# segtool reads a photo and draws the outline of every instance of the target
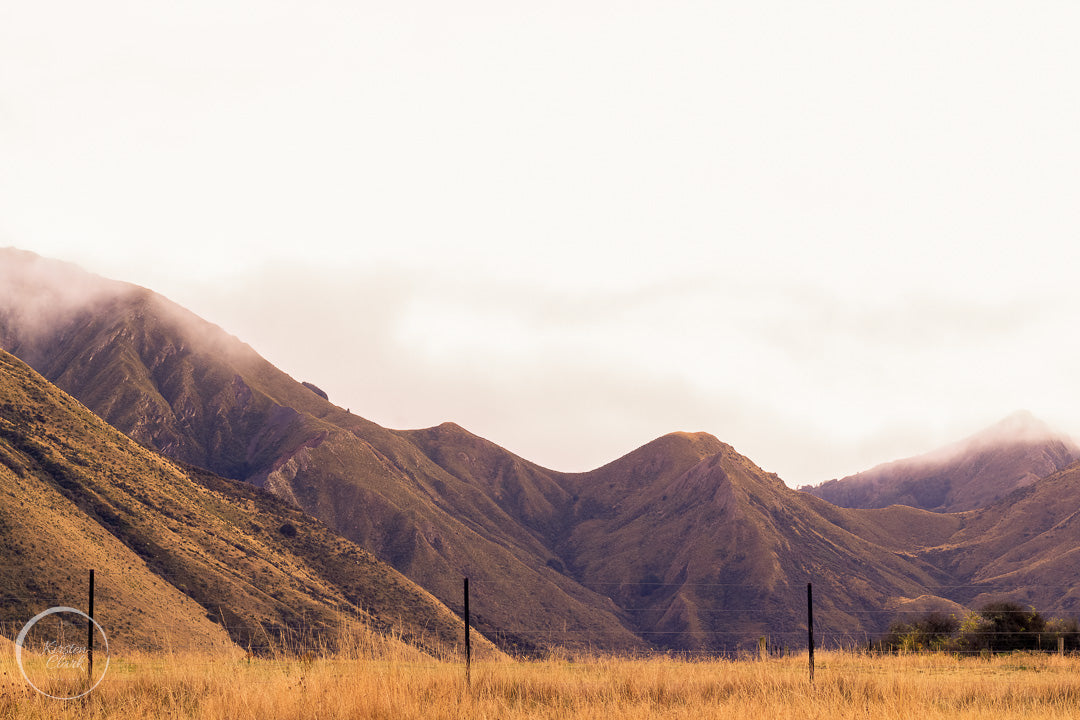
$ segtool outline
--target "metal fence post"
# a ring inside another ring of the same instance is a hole
[[[471,657],[470,614],[469,581],[467,577],[464,580],[464,619],[465,627],[464,631],[465,647],[466,686],[471,688]]]
[[[89,618],[87,626],[87,661],[88,679],[92,684],[93,680],[93,660],[94,638],[94,606],[95,584],[95,570],[91,568],[89,571],[88,616]]]
[[[814,649],[813,608],[812,583],[807,583],[807,622],[808,634],[809,656],[809,679],[812,684],[814,680]]]

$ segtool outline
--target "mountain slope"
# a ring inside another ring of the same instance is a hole
[[[663,437],[608,466],[573,478],[583,515],[570,537],[568,552],[575,570],[597,587],[610,587],[617,602],[632,612],[638,631],[662,635],[667,646],[696,651],[745,645],[747,638],[767,635],[786,644],[800,645],[805,639],[805,586],[813,581],[819,601],[815,613],[821,629],[878,632],[881,619],[860,613],[921,592],[926,585],[939,583],[943,577],[928,563],[893,552],[844,530],[828,518],[838,510],[828,504],[790,490],[779,480],[710,435],[678,433]]]
[[[1072,616],[1080,615],[1080,589],[1075,581],[1080,575],[1080,463],[1012,493],[999,501],[979,510],[964,514],[962,527],[947,542],[923,552],[924,557],[950,574],[958,586],[953,595],[957,601],[976,606],[990,600],[1008,598],[1050,613]]]
[[[562,484],[565,475],[538,466],[512,454],[495,444],[471,433],[452,422],[432,428],[400,432],[401,436],[407,439],[443,470],[467,484],[480,490],[517,524],[528,531],[548,549],[564,534],[571,516],[572,499],[570,493]]]
[[[325,522],[330,528],[371,551],[453,607],[461,606],[461,577],[468,576],[477,590],[471,606],[479,628],[499,629],[507,645],[529,650],[538,647],[529,636],[554,628],[573,630],[578,645],[601,644],[614,649],[637,649],[645,645],[627,629],[612,603],[550,567],[552,556],[535,533],[519,524],[477,484],[447,472],[402,434],[390,431],[341,409],[273,366],[237,339],[146,289],[89,276],[66,265],[11,251],[0,251],[0,286],[10,289],[0,309],[0,342],[120,430],[171,457],[266,488]],[[84,302],[52,289],[58,284],[79,288]],[[517,633],[520,616],[529,616],[534,626]],[[46,319],[33,308],[43,304],[51,308]]]
[[[129,440],[8,353],[0,351],[0,545],[5,562],[0,566],[0,593],[6,597],[3,621],[23,621],[50,604],[84,605],[86,570],[97,569],[97,615],[113,641],[126,645],[215,648],[266,647],[267,642],[319,640],[333,644],[343,626],[382,634],[392,630],[418,646],[437,652],[452,648],[461,637],[460,620],[434,598],[361,549],[335,535],[303,513],[263,491],[176,464]]]
[[[813,487],[806,486],[799,489],[843,507],[862,508],[878,508],[899,504],[940,512],[958,512],[982,507],[1080,460],[1080,447],[1068,437],[1054,433],[1044,424],[1025,412],[1019,412],[965,440],[925,455],[880,465],[868,471]]]
[[[883,631],[892,615],[881,610],[924,595],[926,586],[939,586],[949,578],[934,565],[908,552],[930,538],[943,543],[960,527],[953,517],[902,508],[909,516],[881,527],[871,517],[894,511],[848,511],[791,490],[728,445],[705,433],[670,433],[590,473],[564,474],[540,468],[453,424],[409,434],[431,457],[458,476],[486,487],[513,516],[547,541],[565,572],[613,601],[627,617],[630,627],[659,647],[693,651],[712,651],[747,645],[763,634],[794,646],[805,640],[805,583],[812,580],[817,588],[819,629],[840,633]],[[867,607],[880,609],[874,616],[864,613]]]
[[[475,625],[509,649],[538,650],[560,645],[636,651],[655,647],[705,652],[750,646],[763,634],[791,647],[805,643],[805,582],[814,582],[818,631],[853,639],[884,630],[896,608],[944,607],[1017,592],[1018,561],[1045,584],[1055,571],[1074,573],[1067,547],[1072,527],[1036,484],[978,512],[948,514],[895,505],[879,509],[847,509],[794,490],[709,434],[670,433],[592,472],[569,474],[547,470],[451,423],[421,430],[390,431],[330,403],[323,394],[287,376],[238,340],[148,290],[102,280],[34,258],[0,250],[0,341],[125,432],[170,456],[249,483],[250,487],[183,469],[189,479],[211,488],[222,482],[236,496],[270,490],[300,523],[305,511],[392,565],[454,609],[461,606],[461,576],[470,577]],[[1001,454],[1016,429],[930,459],[968,473],[950,476],[945,491],[934,474],[922,482],[952,503],[979,502],[1029,480],[1034,455]],[[1030,539],[1023,525],[1044,514],[1049,524],[1029,554],[1014,562],[1010,553]],[[1040,499],[1023,513],[1002,510],[1029,493]],[[1039,597],[1049,603],[1065,597],[1059,582]],[[1073,449],[1063,442],[1063,451],[1045,450],[1052,462],[1064,462]],[[78,294],[55,287],[58,275],[75,272],[65,283]],[[1061,493],[1080,493],[1062,480]],[[311,552],[303,562],[318,566]]]

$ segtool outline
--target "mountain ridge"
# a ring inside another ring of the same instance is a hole
[[[815,617],[822,631],[855,635],[884,631],[888,608],[973,601],[979,596],[959,589],[1011,576],[981,574],[980,568],[1006,566],[1015,541],[1022,532],[1002,500],[979,512],[946,514],[899,506],[865,510],[841,508],[805,492],[797,492],[709,433],[668,433],[594,470],[573,474],[546,469],[450,422],[419,430],[390,430],[341,408],[279,370],[238,339],[145,289],[52,316],[52,326],[20,327],[19,313],[0,303],[0,340],[27,354],[68,392],[139,441],[176,458],[271,491],[405,574],[451,608],[459,607],[462,576],[474,586],[474,625],[515,652],[543,652],[561,645],[638,652],[643,650],[724,651],[771,634],[795,646],[805,634],[805,582],[815,582]],[[1060,551],[1034,566],[1027,581],[1069,568],[1069,558]],[[1046,502],[1037,485],[1012,491],[1020,499],[1029,491]],[[1069,598],[1043,594],[1050,611]],[[1000,594],[1027,592],[1001,585]]]
[[[1080,460],[1080,446],[1068,436],[1055,432],[1027,411],[1017,411],[1000,421],[962,440],[914,457],[884,463],[854,475],[798,489],[843,507],[869,509],[901,504],[939,512],[956,512],[976,509],[995,502],[1015,490],[1029,485]]]
[[[182,647],[229,652],[254,646],[266,651],[268,642],[286,647],[290,633],[295,640],[337,642],[345,626],[387,638],[394,632],[423,652],[447,652],[459,642],[459,619],[436,599],[366,552],[331,533],[312,518],[263,491],[170,461],[117,431],[10,354],[0,350],[0,542],[6,562],[0,569],[0,593],[6,596],[2,620],[28,619],[38,600],[69,605],[72,590],[81,600],[87,569],[97,568],[98,618],[109,627],[110,640],[124,647]],[[477,648],[494,650],[483,637]]]
[[[492,583],[511,577],[515,580],[496,596],[477,595],[472,607],[480,626],[514,627],[513,614],[524,609],[544,625],[577,628],[582,644],[601,641],[617,649],[640,649],[644,644],[623,626],[618,610],[549,566],[550,554],[531,532],[516,523],[480,489],[443,470],[403,436],[331,404],[257,355],[249,346],[150,291],[116,283],[117,296],[88,308],[76,307],[52,327],[22,328],[10,320],[18,313],[4,312],[7,323],[0,333],[14,354],[25,353],[29,362],[120,430],[168,455],[231,478],[270,488],[398,569],[453,607],[460,602],[462,576]],[[509,642],[531,650],[530,640],[523,635]]]

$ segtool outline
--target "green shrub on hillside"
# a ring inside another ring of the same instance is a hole
[[[1064,642],[1064,649],[1068,651],[1080,651],[1080,623],[1075,619],[1054,618],[1047,620],[1036,610],[1010,601],[991,602],[960,620],[954,615],[932,612],[912,622],[894,622],[887,633],[878,644],[880,650],[891,652],[945,651],[971,653],[978,652],[1057,651],[1060,637]]]

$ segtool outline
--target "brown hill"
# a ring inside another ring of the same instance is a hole
[[[856,512],[845,511],[796,492],[707,433],[673,433],[660,438],[595,471],[577,474],[558,473],[533,465],[451,423],[407,435],[451,473],[487,491],[511,515],[547,543],[553,557],[548,563],[614,602],[630,628],[657,647],[705,652],[752,645],[762,634],[792,646],[805,642],[805,586],[811,580],[818,586],[818,628],[840,635],[884,630],[892,614],[883,610],[922,594],[927,585],[939,586],[946,577],[925,561],[899,553],[891,546],[918,547],[903,534],[922,524],[917,538],[947,538],[957,526],[950,517],[910,510],[920,518],[895,523],[899,539]],[[840,525],[841,520],[873,537],[868,541]],[[868,606],[883,611],[868,616]]]
[[[572,500],[570,492],[560,484],[565,475],[541,467],[516,456],[497,445],[471,433],[455,424],[447,422],[437,427],[400,433],[446,472],[484,493],[509,517],[533,536],[546,549],[539,552],[551,561],[557,560],[547,550],[563,536],[572,518]],[[548,566],[558,565],[552,561]]]
[[[1064,608],[1068,597],[1052,573],[1073,573],[1067,549],[1073,526],[1051,504],[1052,496],[1026,488],[1009,497],[1023,514],[1000,502],[976,513],[944,514],[896,505],[880,509],[846,509],[791,489],[709,434],[671,433],[591,473],[567,474],[544,469],[450,423],[422,430],[391,431],[352,414],[278,370],[243,343],[147,290],[58,270],[79,294],[56,289],[49,262],[0,250],[0,282],[5,268],[18,292],[0,293],[0,341],[125,432],[173,457],[267,489],[387,561],[455,609],[460,606],[461,576],[471,577],[476,624],[509,648],[538,649],[562,644],[624,651],[654,647],[712,651],[752,645],[761,634],[793,647],[804,643],[805,582],[814,581],[818,632],[853,639],[884,630],[894,613],[921,607],[951,607],[1044,584],[1041,600]],[[999,436],[990,443],[963,443],[963,452],[932,459],[966,471],[941,495],[949,502],[979,502],[1016,484],[1017,468]],[[1040,544],[1026,545],[1036,515],[1048,524]],[[1060,493],[1080,494],[1069,482],[1054,480]],[[996,465],[1000,484],[985,480]],[[1031,553],[1011,560],[1020,545]],[[1028,491],[1040,499],[1025,504]]]
[[[860,512],[844,510],[794,491],[707,433],[672,433],[654,441],[595,471],[577,474],[558,473],[535,466],[453,424],[408,434],[435,460],[457,476],[486,489],[514,517],[548,543],[560,570],[613,600],[633,630],[658,647],[696,651],[750,646],[761,634],[795,646],[805,641],[805,583],[812,580],[817,588],[819,630],[850,637],[855,633],[883,631],[896,607],[949,579],[929,563],[906,552],[932,538],[944,542],[959,526],[952,517],[903,508],[909,516],[892,521],[896,513],[888,511]],[[873,520],[883,512],[882,524]]]
[[[960,602],[976,606],[988,600],[1011,599],[1044,611],[1074,617],[1080,613],[1080,591],[1075,582],[1080,575],[1080,463],[1015,492],[988,507],[962,514],[963,524],[948,542],[922,552],[923,557],[951,575],[958,586],[952,596]]]
[[[553,569],[552,555],[533,531],[516,522],[487,492],[488,488],[448,472],[409,440],[410,434],[392,432],[341,409],[271,365],[239,340],[148,290],[87,275],[69,266],[14,251],[0,251],[0,279],[10,283],[6,309],[0,305],[0,342],[121,431],[171,457],[271,490],[385,560],[455,609],[461,606],[461,577],[468,576],[475,590],[471,608],[479,629],[498,630],[507,646],[532,649],[555,628],[578,644],[634,650],[645,645],[627,629],[609,601]],[[50,290],[58,282],[79,288],[83,300]],[[38,304],[51,307],[47,316],[37,311]],[[530,618],[530,627],[522,629],[520,617]]]
[[[646,635],[660,635],[666,646],[694,650],[741,646],[763,634],[787,645],[804,642],[806,582],[814,582],[819,628],[836,633],[877,632],[883,618],[862,613],[867,608],[879,608],[941,582],[942,576],[928,563],[898,554],[853,534],[834,523],[835,507],[789,489],[778,479],[708,434],[675,433],[662,438],[605,467],[572,478],[580,515],[565,549],[574,570],[597,589],[604,588],[635,618],[635,628]]]
[[[88,569],[96,568],[96,614],[114,645],[227,649],[338,642],[342,629],[387,636],[394,634],[432,652],[449,650],[461,642],[461,620],[428,594],[365,551],[335,535],[303,512],[256,488],[178,465],[131,441],[8,353],[0,351],[0,574],[5,633],[51,604],[84,607]]]
[[[888,463],[846,478],[829,481],[815,487],[805,486],[799,489],[843,507],[860,508],[880,508],[900,504],[940,512],[957,512],[982,507],[1080,460],[1080,447],[1068,437],[1052,432],[1046,425],[1025,412],[1019,412],[965,440],[922,456]]]

